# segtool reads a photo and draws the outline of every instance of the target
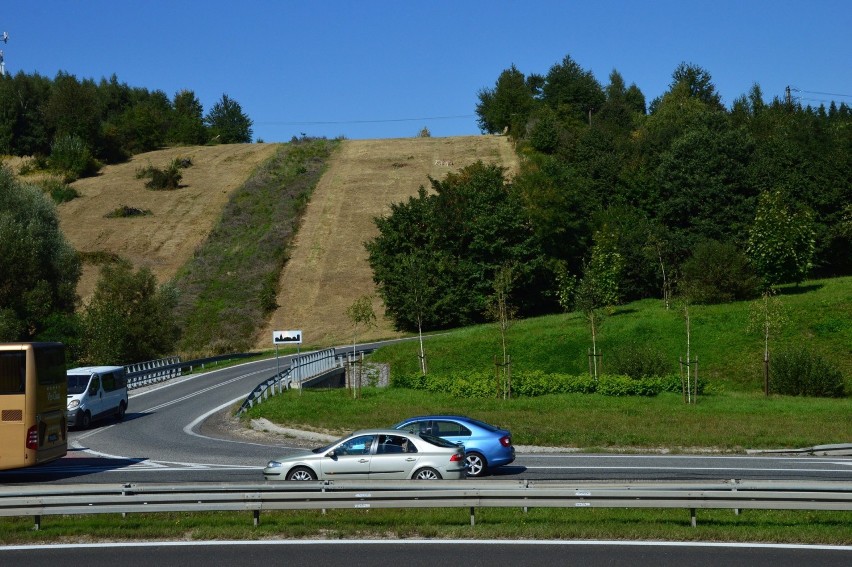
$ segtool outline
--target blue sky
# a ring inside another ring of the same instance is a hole
[[[52,78],[60,69],[81,78],[100,79],[115,74],[122,83],[166,92],[171,99],[179,89],[193,90],[207,111],[224,93],[237,101],[254,122],[254,137],[268,142],[285,141],[301,134],[354,139],[412,137],[425,125],[434,136],[479,134],[475,114],[478,90],[493,87],[500,72],[514,65],[525,74],[544,74],[568,54],[606,86],[611,70],[617,69],[628,84],[636,83],[649,102],[667,89],[673,71],[682,60],[709,70],[726,106],[758,82],[767,99],[782,95],[789,84],[806,105],[832,100],[852,102],[852,0],[616,1],[400,1],[227,1],[17,0],[0,4],[0,32],[9,32],[9,42],[3,46],[7,73],[38,73]]]

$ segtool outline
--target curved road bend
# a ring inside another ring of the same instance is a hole
[[[277,365],[274,358],[177,379],[160,385],[132,392],[127,417],[123,423],[101,422],[88,431],[71,431],[68,457],[40,467],[0,472],[0,482],[51,482],[66,483],[89,482],[257,482],[262,480],[260,470],[270,458],[301,449],[283,446],[276,440],[253,442],[225,435],[214,438],[201,433],[205,419],[241,401],[260,382],[275,373]],[[546,480],[669,480],[720,481],[733,479],[822,480],[852,481],[852,457],[708,455],[598,455],[581,453],[525,452],[519,454],[515,464],[494,471],[495,478]],[[285,361],[283,356],[279,363],[283,368]]]

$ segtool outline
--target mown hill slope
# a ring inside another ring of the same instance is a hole
[[[501,164],[511,172],[517,170],[517,158],[508,139],[495,136],[471,136],[467,137],[344,141],[331,159],[326,172],[312,196],[279,283],[278,308],[268,321],[257,321],[257,348],[270,348],[273,330],[302,329],[307,345],[342,344],[352,340],[351,325],[344,312],[360,296],[376,293],[363,244],[377,233],[372,218],[388,213],[391,204],[415,195],[420,186],[429,187],[429,176],[438,179],[476,161]],[[229,198],[261,163],[273,156],[279,144],[240,144],[213,146],[172,148],[138,155],[126,163],[105,167],[97,176],[72,183],[81,196],[58,207],[61,227],[74,247],[89,257],[99,254],[114,255],[129,259],[136,267],[147,266],[161,283],[169,281],[195,252],[218,221]],[[169,191],[155,191],[145,188],[145,179],[136,179],[137,171],[148,166],[164,168],[175,158],[188,158],[192,164],[184,170],[180,189]],[[385,318],[382,303],[376,296],[373,304],[378,317],[378,327],[359,334],[359,340],[396,336],[391,322]],[[84,302],[92,295],[100,266],[87,262],[77,290]],[[108,218],[109,214],[123,206],[150,212],[149,216]]]
[[[337,345],[352,341],[352,326],[344,311],[359,297],[376,292],[363,243],[378,234],[373,219],[390,211],[390,204],[403,201],[416,194],[420,186],[430,187],[429,178],[441,179],[447,174],[479,160],[504,166],[510,173],[517,170],[517,157],[508,138],[493,136],[471,136],[467,137],[345,141],[331,159],[327,170],[314,191],[288,261],[281,275],[277,302],[279,306],[258,338],[258,348],[269,348],[274,330],[302,330],[306,344]],[[358,341],[396,336],[392,322],[385,317],[382,302],[375,296],[373,306],[378,318],[376,328],[358,331]]]
[[[203,241],[218,220],[230,194],[248,178],[257,166],[274,154],[277,144],[237,144],[214,146],[173,148],[140,154],[125,163],[104,167],[97,176],[76,181],[72,185],[81,196],[58,207],[61,228],[77,251],[89,254],[104,253],[129,259],[136,267],[148,266],[161,284],[169,281]],[[181,188],[175,190],[156,191],[145,188],[146,179],[137,179],[136,171],[149,166],[164,169],[174,158],[189,159],[192,165],[182,170]],[[99,272],[99,266],[87,262],[77,291],[85,303],[94,289]],[[123,206],[149,211],[150,215],[122,218],[106,218],[109,214]]]

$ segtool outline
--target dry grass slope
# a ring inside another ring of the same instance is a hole
[[[272,330],[303,329],[306,345],[342,345],[352,341],[351,325],[344,312],[358,297],[376,292],[363,243],[377,235],[373,218],[390,212],[390,204],[415,196],[420,186],[429,187],[429,176],[438,179],[476,161],[501,164],[511,172],[517,171],[517,158],[507,137],[471,136],[467,137],[344,141],[314,192],[279,283],[278,308],[267,323],[258,322],[257,348],[270,348]],[[80,180],[72,185],[82,196],[58,207],[61,227],[74,247],[81,252],[105,252],[129,259],[135,267],[147,266],[161,283],[169,281],[194,253],[217,222],[232,192],[249,177],[255,168],[274,154],[277,144],[242,144],[173,148],[137,155],[130,162],[105,167],[98,176]],[[173,191],[154,191],[144,188],[145,179],[136,179],[137,170],[150,165],[162,168],[175,158],[189,158],[193,164],[183,171],[182,187]],[[390,321],[384,317],[382,302],[376,297],[373,304],[379,320],[376,328],[359,335],[359,341],[397,336]],[[97,265],[86,265],[77,291],[85,302],[92,294],[100,271]],[[148,217],[105,218],[122,205],[152,212]],[[21,162],[9,159],[6,163],[16,171]]]
[[[428,177],[441,179],[448,173],[480,160],[486,163],[498,163],[513,172],[517,170],[517,158],[508,139],[494,136],[472,136],[468,137],[344,141],[315,190],[279,283],[278,308],[258,338],[258,348],[270,348],[273,330],[303,329],[306,344],[315,345],[340,345],[352,341],[352,327],[344,311],[358,298],[366,294],[376,294],[363,243],[378,234],[372,218],[389,213],[391,203],[400,202],[416,194],[420,186],[430,187]],[[377,327],[358,335],[358,341],[398,336],[390,320],[385,317],[382,302],[376,296],[373,306],[378,318]]]
[[[160,283],[170,280],[181,266],[188,261],[218,220],[231,192],[241,185],[257,166],[273,155],[278,146],[274,144],[235,144],[229,145],[173,148],[136,155],[128,163],[106,166],[98,176],[77,181],[72,185],[82,196],[58,207],[61,227],[74,247],[81,252],[107,252],[126,258],[137,267],[145,266],[150,268]],[[136,179],[136,171],[147,166],[163,168],[175,158],[189,158],[193,164],[182,171],[181,188],[170,191],[153,191],[145,188],[145,179]],[[93,292],[99,273],[99,266],[86,265],[77,291],[85,302]],[[150,217],[104,218],[122,205],[152,211]]]

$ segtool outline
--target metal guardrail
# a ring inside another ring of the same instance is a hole
[[[785,484],[770,481],[680,485],[664,484],[623,484],[591,483],[582,485],[559,483],[534,483],[530,481],[424,481],[340,482],[336,481],[239,483],[171,484],[91,484],[0,487],[0,517],[35,517],[35,529],[40,529],[41,515],[79,515],[109,513],[252,511],[255,525],[259,525],[260,511],[280,510],[357,509],[384,508],[469,508],[471,525],[475,525],[475,509],[484,507],[613,508],[681,508],[690,510],[691,524],[696,526],[696,509],[828,510],[852,511],[852,483],[826,481],[795,484]]]
[[[305,381],[341,366],[340,359],[336,356],[334,347],[297,356],[292,359],[290,365],[284,370],[266,379],[256,386],[243,402],[237,413],[238,416],[250,408],[276,394],[280,394],[285,390],[292,388],[301,388]]]
[[[209,364],[213,364],[225,360],[230,360],[250,357],[255,353],[236,353],[209,357],[187,361],[181,361],[180,357],[176,356],[150,361],[131,364],[124,366],[127,378],[128,389],[134,389],[165,381],[173,378],[180,377],[184,371],[192,372],[195,367],[205,368]]]

